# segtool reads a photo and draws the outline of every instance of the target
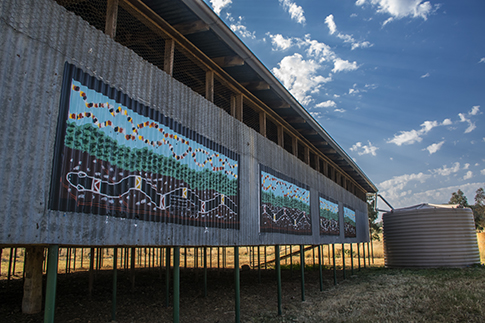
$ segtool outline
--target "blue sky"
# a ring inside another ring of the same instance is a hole
[[[422,203],[447,203],[452,193],[460,188],[467,195],[469,203],[473,204],[476,189],[485,185],[485,2],[481,0],[450,1],[385,0],[204,0],[221,18],[354,160],[376,185],[383,196],[396,208]],[[378,206],[383,209],[387,208],[383,203]]]

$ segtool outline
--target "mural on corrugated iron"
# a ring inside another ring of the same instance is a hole
[[[301,183],[269,168],[260,164],[261,173],[261,219],[260,228],[261,232],[274,232],[304,235],[311,235],[310,196],[310,191],[308,186]]]
[[[356,237],[356,226],[355,211],[348,207],[344,206],[344,233],[345,237]]]
[[[320,235],[340,235],[339,216],[339,207],[337,202],[323,195],[319,195],[319,212],[320,218],[319,216],[320,224]]]
[[[54,172],[56,177],[52,180],[51,209],[57,210],[100,214],[148,221],[167,222],[188,225],[239,229],[238,196],[238,155],[198,134],[157,111],[141,104],[67,63],[61,102]]]

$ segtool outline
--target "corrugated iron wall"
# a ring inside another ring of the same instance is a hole
[[[106,245],[163,245],[200,246],[296,244],[313,244],[368,241],[367,204],[257,132],[232,117],[226,112],[107,36],[77,16],[50,0],[7,0],[0,3],[0,83],[1,114],[4,120],[1,140],[0,161],[0,244],[10,245],[21,244]],[[213,142],[239,154],[239,208],[240,226],[238,230],[154,222],[103,215],[54,211],[48,208],[58,116],[65,62],[75,65],[85,72],[142,104],[161,113]],[[297,235],[277,233],[260,233],[260,165],[266,166],[310,187],[310,206],[312,222],[312,235]],[[340,223],[343,228],[343,204],[356,211],[357,238],[345,238],[342,229],[339,236],[319,235],[319,193],[339,202]]]

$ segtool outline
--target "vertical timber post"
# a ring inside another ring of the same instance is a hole
[[[305,271],[305,260],[304,249],[304,245],[300,245],[300,258],[301,276],[301,297],[302,301],[305,301],[305,281],[304,277]]]
[[[239,260],[239,247],[235,246],[234,249],[234,263],[235,285],[235,322],[238,323],[240,322],[240,281]]]
[[[35,314],[41,312],[42,308],[42,282],[43,280],[42,269],[44,248],[37,246],[30,246],[25,248],[24,259],[25,277],[24,281],[22,305],[22,313],[27,314]]]
[[[275,260],[277,279],[277,288],[278,308],[278,315],[282,315],[282,299],[281,276],[280,255],[280,246],[276,244],[275,248],[276,248]]]
[[[173,281],[174,279],[173,286],[174,293],[173,300],[173,322],[178,323],[180,316],[180,247],[174,247],[173,267],[174,272],[173,273]]]
[[[55,305],[56,293],[57,277],[58,261],[59,245],[50,245],[48,248],[48,257],[47,274],[46,291],[45,300],[44,323],[54,323]]]
[[[364,265],[364,269],[366,268],[366,264],[365,253],[365,243],[362,244],[363,248],[362,247],[363,251],[363,255]]]

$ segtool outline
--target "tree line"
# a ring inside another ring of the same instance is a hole
[[[119,168],[130,171],[142,171],[171,177],[185,182],[189,185],[191,189],[206,190],[211,189],[228,196],[234,196],[238,194],[238,184],[237,179],[231,179],[221,172],[214,172],[206,168],[201,171],[197,171],[178,161],[173,158],[160,155],[147,148],[131,148],[120,144],[115,140],[96,128],[89,124],[78,126],[74,123],[68,123],[64,143],[66,147],[82,151]]]
[[[469,204],[467,198],[464,193],[460,189],[456,192],[453,192],[451,197],[448,203],[451,204],[458,204],[464,207],[470,208],[472,209],[475,222],[476,229],[480,232],[484,230],[485,226],[485,192],[483,188],[476,189],[475,202],[474,206]]]
[[[277,207],[286,208],[297,209],[308,214],[310,213],[310,206],[307,204],[295,198],[290,198],[286,196],[284,197],[280,196],[276,196],[273,192],[261,192],[261,202],[264,204],[270,204]]]

